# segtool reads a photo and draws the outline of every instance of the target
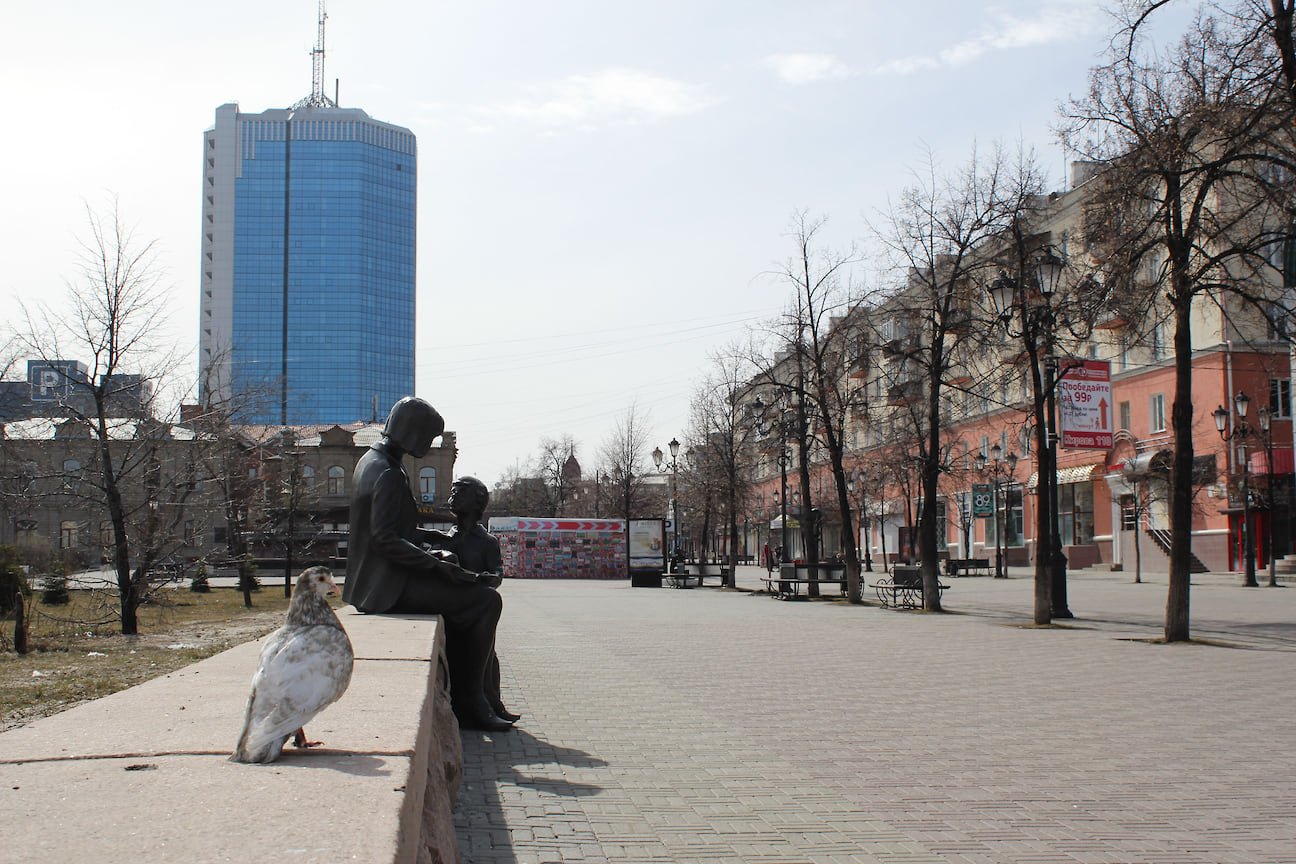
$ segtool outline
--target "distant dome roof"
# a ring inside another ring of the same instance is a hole
[[[581,467],[573,452],[571,452],[562,469],[562,477],[569,479],[574,479],[579,480],[582,475]]]

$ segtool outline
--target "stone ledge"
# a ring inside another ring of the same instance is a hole
[[[451,811],[463,769],[458,727],[450,710],[445,677],[443,630],[433,616],[367,616],[347,607],[338,613],[352,641],[357,659],[348,693],[306,727],[309,737],[324,744],[305,752],[287,746],[280,760],[265,766],[227,762],[240,727],[261,641],[248,643],[144,684],[0,734],[0,826],[6,862],[94,861],[99,862],[320,862],[347,861],[434,864],[459,861]]]

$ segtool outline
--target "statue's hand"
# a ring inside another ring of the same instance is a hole
[[[476,582],[482,584],[492,588],[499,588],[502,583],[502,578],[498,573],[488,572],[477,573]]]
[[[450,564],[458,565],[459,561],[458,556],[454,553],[446,550],[436,549],[430,549],[428,553]]]

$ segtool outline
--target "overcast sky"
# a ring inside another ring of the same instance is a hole
[[[573,436],[587,472],[617,420],[634,403],[654,431],[648,448],[685,435],[689,397],[711,353],[779,314],[790,293],[772,274],[793,251],[786,234],[797,210],[829,219],[824,238],[834,247],[868,239],[868,226],[931,152],[949,169],[997,141],[1035,146],[1060,189],[1067,159],[1049,132],[1059,100],[1084,91],[1088,70],[1106,45],[1111,25],[1097,3],[1084,0],[888,0],[661,0],[651,3],[587,0],[437,2],[329,0],[325,75],[330,95],[338,78],[340,103],[415,131],[419,142],[417,393],[437,405],[458,437],[458,470],[494,483],[505,469],[534,455],[542,437]],[[63,293],[88,204],[103,209],[114,195],[139,240],[154,240],[170,292],[173,339],[197,356],[202,137],[223,102],[237,101],[246,113],[287,106],[310,92],[316,0],[9,2],[0,31],[0,75],[8,95],[0,153],[4,174],[0,226],[0,312],[12,319],[18,299],[35,304]]]

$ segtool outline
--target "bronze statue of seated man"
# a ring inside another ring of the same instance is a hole
[[[393,406],[383,431],[383,438],[360,457],[355,468],[350,506],[348,559],[344,599],[362,612],[440,614],[448,636],[452,705],[462,727],[495,731],[509,729],[512,722],[495,714],[484,688],[487,667],[493,657],[495,633],[502,609],[498,573],[474,573],[460,566],[452,553],[426,548],[436,539],[430,531],[418,527],[417,505],[401,460],[406,453],[420,458],[428,453],[434,440],[444,432],[444,420],[429,403],[416,397],[404,397]]]

